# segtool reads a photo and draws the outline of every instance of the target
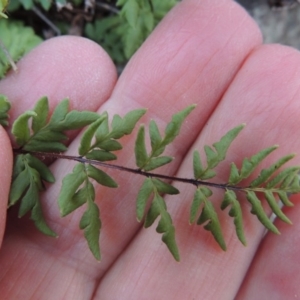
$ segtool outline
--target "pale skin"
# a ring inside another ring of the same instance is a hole
[[[166,152],[176,158],[170,166],[163,169],[164,173],[184,177],[192,177],[192,149],[202,149],[204,145],[213,143],[230,129],[241,123],[248,124],[230,148],[227,159],[219,170],[217,180],[226,182],[230,161],[240,163],[243,158],[274,144],[282,146],[268,159],[269,163],[286,154],[300,150],[300,103],[298,96],[300,85],[300,54],[296,50],[278,45],[262,45],[261,35],[254,22],[240,6],[230,0],[184,0],[169,14],[131,60],[119,80],[109,58],[100,47],[90,41],[74,37],[55,38],[42,44],[18,63],[18,71],[0,82],[0,92],[7,95],[12,102],[11,121],[24,111],[31,108],[41,96],[48,95],[52,107],[65,97],[70,97],[72,108],[123,114],[134,108],[147,107],[149,112],[141,121],[147,125],[151,118],[156,119],[162,131],[172,114],[195,102],[197,107],[184,124],[180,135]],[[176,228],[176,236],[181,256],[181,263],[175,262],[153,227],[145,231],[135,218],[135,198],[143,178],[109,170],[108,172],[120,185],[119,189],[97,188],[96,201],[100,208],[103,227],[100,240],[102,261],[97,263],[89,251],[78,225],[83,209],[61,220],[56,202],[61,180],[74,165],[68,161],[56,161],[51,167],[57,181],[42,196],[45,215],[49,224],[60,236],[56,239],[44,236],[37,231],[30,220],[17,218],[16,209],[6,210],[13,160],[11,143],[5,129],[0,129],[1,150],[0,197],[0,237],[2,241],[0,255],[0,294],[2,299],[232,299],[293,299],[300,296],[299,280],[300,248],[299,196],[292,197],[295,207],[283,210],[293,223],[292,227],[276,220],[281,236],[269,233],[263,238],[264,228],[249,212],[250,206],[242,199],[247,247],[242,246],[236,238],[232,221],[225,212],[219,212],[227,247],[227,253],[221,250],[208,232],[199,227],[188,225],[188,213],[194,191],[194,187],[175,183],[182,193],[178,196],[168,196],[166,200]],[[134,167],[133,143],[135,138],[134,134],[123,140],[124,150],[119,155],[118,164]],[[75,155],[79,140],[74,132],[70,134],[70,154]],[[222,193],[216,192],[213,200],[216,206],[222,201]],[[297,156],[292,163],[299,164],[300,160]]]

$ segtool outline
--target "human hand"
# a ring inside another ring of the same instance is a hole
[[[173,113],[195,102],[197,107],[184,124],[180,135],[168,149],[168,154],[177,158],[165,171],[170,175],[192,177],[191,149],[202,149],[204,145],[213,143],[234,126],[246,122],[247,126],[230,149],[226,160],[238,162],[264,148],[277,143],[281,146],[271,157],[272,161],[283,155],[299,149],[298,128],[300,113],[297,95],[300,85],[300,55],[298,51],[278,45],[262,45],[259,30],[247,14],[234,1],[184,0],[167,16],[128,64],[118,81],[114,67],[106,54],[96,45],[88,40],[72,37],[55,38],[42,44],[19,63],[19,70],[0,82],[0,92],[8,96],[12,103],[11,120],[34,105],[41,96],[48,95],[52,107],[65,97],[69,97],[73,108],[123,114],[132,109],[146,107],[148,111],[142,122],[147,122],[153,117],[163,129]],[[223,253],[209,233],[198,227],[188,225],[188,213],[193,191],[191,187],[175,183],[181,192],[179,196],[166,197],[168,208],[173,218],[181,259],[180,263],[175,262],[153,227],[148,230],[142,229],[135,216],[135,200],[138,188],[144,178],[108,170],[120,186],[117,190],[97,187],[96,201],[99,206],[103,225],[100,242],[102,257],[101,263],[97,263],[89,251],[78,225],[82,212],[76,212],[61,220],[56,202],[62,179],[74,166],[69,161],[57,161],[50,167],[57,180],[42,196],[47,223],[60,235],[58,239],[45,237],[25,218],[18,220],[14,209],[8,212],[6,230],[0,254],[0,294],[3,299],[176,299],[288,299],[300,294],[298,270],[300,242],[300,222],[296,219],[300,209],[299,205],[284,211],[294,224],[291,226],[275,221],[281,233],[280,237],[267,233],[263,240],[264,227],[249,212],[250,208],[246,201],[242,203],[247,247],[242,246],[235,236],[234,227],[226,212],[219,214],[228,250]],[[1,149],[0,154],[2,170],[0,177],[1,196],[0,201],[0,238],[4,230],[7,200],[12,164],[11,145],[4,131],[0,128]],[[118,164],[134,167],[134,135],[125,139],[125,146],[119,157]],[[74,134],[70,136],[70,153],[75,155],[79,139]],[[223,182],[228,174],[228,170],[219,170],[218,181]],[[216,192],[215,203],[222,201]]]

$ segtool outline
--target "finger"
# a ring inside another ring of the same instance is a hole
[[[256,26],[240,7],[230,1],[223,1],[217,5],[212,5],[210,1],[184,1],[167,17],[133,58],[122,75],[110,99],[101,107],[101,111],[106,110],[112,114],[116,112],[124,115],[124,111],[147,106],[149,108],[145,120],[154,117],[162,128],[170,119],[171,115],[189,104],[198,103],[201,108],[198,113],[191,116],[188,128],[184,128],[175,145],[170,145],[166,154],[176,157],[176,161],[169,167],[164,168],[162,172],[172,175],[178,167],[182,158],[195,138],[197,130],[201,129],[245,58],[260,41],[260,34]],[[143,178],[119,172],[109,172],[120,186],[117,191],[98,187],[96,200],[100,207],[103,228],[100,241],[102,256],[101,272],[103,273],[126,246],[140,225],[136,223],[134,200],[137,193],[136,187],[141,185]],[[62,238],[65,242],[60,249],[70,248],[83,235],[78,229],[78,224],[83,212],[83,208],[61,221],[60,226],[64,228],[68,225],[70,229]],[[126,141],[126,148],[118,155],[118,164],[134,167],[134,158],[133,153],[134,137],[128,137]],[[55,166],[54,170],[57,174],[57,182],[61,181],[65,173],[60,170],[71,171],[73,167],[68,163],[61,162]],[[48,190],[49,197],[57,199],[58,188],[54,186]],[[77,145],[75,140],[70,151],[75,154]],[[51,216],[57,214],[57,207],[50,211]],[[211,18],[211,14],[219,15],[223,18]],[[242,24],[237,32],[236,22]],[[229,15],[234,17],[228,22]],[[221,71],[219,64],[223,64]],[[199,30],[204,36],[198,34]],[[219,29],[224,30],[224,35]]]
[[[300,262],[299,257],[300,242],[299,237],[300,226],[299,217],[300,208],[299,201],[299,196],[292,196],[292,200],[295,204],[295,207],[284,209],[284,212],[293,223],[292,226],[285,224],[278,220],[275,221],[275,224],[281,233],[280,237],[268,233],[259,248],[243,283],[236,298],[237,299],[250,299],[254,297],[258,299],[262,299],[266,297],[274,299],[291,299],[299,297],[300,293],[299,280],[300,282],[299,267]]]
[[[175,263],[155,230],[155,226],[150,230],[142,230],[127,248],[102,281],[97,296],[104,299],[109,295],[113,298],[143,298],[143,294],[152,299],[162,297],[168,299],[198,298],[213,299],[234,299],[263,235],[264,229],[255,217],[249,215],[250,207],[242,196],[241,201],[244,219],[244,225],[248,246],[244,248],[237,240],[232,222],[226,212],[218,211],[227,247],[226,253],[222,252],[208,231],[188,225],[189,211],[194,191],[193,187],[187,187],[182,184],[174,184],[182,193],[177,197],[171,196],[165,197],[170,212],[177,230],[177,239],[182,259],[179,264]],[[273,161],[295,149],[299,149],[300,145],[295,128],[300,116],[299,103],[297,96],[300,86],[300,81],[298,76],[300,57],[299,52],[288,48],[277,46],[265,46],[259,48],[250,55],[228,89],[192,148],[201,150],[204,145],[209,145],[219,140],[222,135],[237,125],[246,122],[247,126],[231,147],[225,162],[217,170],[218,175],[213,182],[227,182],[231,160],[240,166],[243,158],[248,157],[268,146],[278,143],[282,146],[270,157]],[[177,174],[180,178],[192,178],[192,154],[189,153]],[[220,191],[214,191],[213,204],[218,208],[224,196]],[[292,163],[299,163],[299,158]],[[280,237],[276,237],[279,243]]]
[[[1,247],[2,241],[5,228],[7,208],[8,199],[10,183],[11,179],[13,159],[10,141],[5,131],[1,125],[0,128],[0,145],[1,143],[0,154],[1,167],[0,178],[0,196],[1,194],[0,201],[0,249]]]
[[[116,81],[116,71],[114,66],[107,54],[97,44],[82,38],[65,36],[51,39],[43,43],[38,47],[34,49],[19,62],[17,72],[12,72],[0,82],[0,89],[1,93],[6,95],[12,103],[12,108],[10,112],[11,122],[18,116],[25,111],[33,108],[36,102],[42,97],[47,96],[50,103],[50,111],[63,99],[70,98],[72,109],[95,111],[110,95]],[[70,136],[74,137],[74,132]]]
[[[86,39],[71,37],[52,39],[42,44],[21,60],[18,66],[18,73],[12,73],[0,83],[1,93],[6,94],[12,102],[12,120],[20,113],[33,107],[39,97],[48,95],[52,109],[62,98],[71,97],[71,108],[80,109],[95,110],[108,98],[115,83],[116,77],[115,68],[108,56],[101,48],[94,43]],[[3,245],[0,254],[0,282],[1,298],[8,299],[16,299],[20,297],[24,299],[34,298],[41,299],[50,293],[53,298],[60,298],[66,289],[73,284],[78,287],[69,272],[71,268],[74,275],[74,266],[63,268],[61,264],[56,262],[55,253],[44,255],[42,248],[43,239],[50,239],[39,234],[32,224],[32,221],[26,222],[26,217],[19,220],[13,211],[9,211],[10,217]],[[7,201],[7,190],[9,183],[5,176],[10,176],[10,168],[1,174],[1,183],[6,184],[3,188],[1,196],[1,213],[3,204]],[[9,159],[6,148],[3,148],[1,142],[1,153],[6,154],[7,159],[3,158],[1,165],[9,167]],[[47,278],[54,283],[55,288],[43,279]],[[56,199],[51,199],[51,203],[56,205]],[[78,277],[78,282],[86,277]],[[49,272],[49,277],[43,276]],[[0,140],[4,140],[3,133]],[[6,207],[4,211],[3,217],[6,213]],[[1,222],[5,222],[2,217]],[[59,272],[60,276],[56,277]]]

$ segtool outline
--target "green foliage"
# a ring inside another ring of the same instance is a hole
[[[93,21],[87,21],[84,30],[85,36],[99,43],[109,54],[114,61],[119,64],[123,64],[127,62],[169,10],[179,1],[177,0],[168,0],[164,1],[156,0],[120,0],[116,4],[120,10],[116,14],[117,8],[114,8],[114,3],[108,5],[112,7],[115,14],[109,14],[102,11],[94,15],[90,16]],[[14,63],[39,44],[43,40],[35,34],[33,28],[24,25],[21,21],[11,20],[0,20],[0,79],[4,77],[7,71],[12,67],[15,71],[16,67]],[[48,0],[12,0],[8,2],[7,0],[0,0],[0,19],[7,18],[6,10],[10,13],[23,9],[28,10],[39,11],[38,16],[46,20],[46,24],[52,24],[52,29],[59,27],[61,32],[66,33],[71,29],[69,20],[64,21],[65,16],[63,15],[56,19],[59,14],[59,8],[70,5],[80,12],[82,9],[82,15],[86,13],[89,5],[81,0],[73,0],[69,1],[61,0],[52,1]],[[42,13],[49,10],[55,5],[58,11],[52,19],[48,19],[50,13]],[[35,25],[35,20],[30,19],[30,24]],[[22,20],[24,19],[24,14],[22,14]],[[93,10],[98,7],[96,5]]]
[[[163,233],[162,239],[169,249],[176,261],[179,261],[179,253],[175,238],[175,232],[171,217],[167,210],[166,203],[160,194],[168,194],[172,195],[180,193],[177,189],[159,179],[147,178],[143,184],[138,194],[136,208],[138,221],[142,219],[145,209],[146,203],[151,194],[155,196],[147,213],[144,224],[145,228],[151,226],[157,217],[160,216],[160,220],[156,230],[159,233]],[[152,120],[150,124],[149,132],[151,143],[151,152],[148,156],[145,143],[145,131],[144,126],[141,126],[138,133],[135,145],[135,150],[136,164],[139,168],[139,169],[147,172],[158,168],[171,162],[174,158],[166,156],[160,156],[164,151],[167,145],[174,141],[174,140],[179,133],[182,123],[195,107],[195,105],[192,105],[173,116],[171,122],[167,124],[164,138],[162,138],[157,127],[157,124]]]
[[[44,164],[38,159],[30,154],[21,154],[16,157],[14,165],[12,184],[9,200],[9,207],[15,204],[19,201],[21,201],[19,212],[19,218],[31,211],[31,218],[34,222],[36,227],[43,233],[50,236],[56,236],[55,232],[49,228],[44,218],[41,207],[39,196],[39,192],[44,190],[44,185],[43,180],[52,184],[55,180],[51,172],[45,164]]]
[[[51,7],[53,3],[57,5],[58,3],[65,4],[66,4],[66,1],[56,0],[58,1],[44,0],[10,0],[8,7],[8,11],[11,12],[21,8],[21,7],[25,9],[26,10],[32,10],[35,5],[39,5],[46,11],[48,11]],[[73,1],[68,1],[71,2],[75,2]]]
[[[99,43],[110,55],[115,62],[119,63],[123,63],[131,57],[153,30],[154,28],[170,9],[177,4],[178,0],[169,0],[165,1],[155,0],[119,0],[116,5],[120,7],[120,13],[117,15],[110,16],[100,20],[97,20],[93,23],[88,23],[85,28],[85,35]]]
[[[0,0],[0,19],[1,17],[3,18],[7,18],[7,16],[4,12],[8,4],[8,1],[6,0]]]
[[[114,61],[119,64],[125,64],[129,59],[140,46],[160,21],[173,6],[177,4],[178,0],[120,0],[113,3],[102,3],[112,8],[113,14],[99,9],[97,5],[93,7],[91,15],[87,12],[89,5],[88,3],[81,0],[72,0],[68,1],[62,0],[12,0],[8,2],[5,0],[0,0],[0,18],[8,18],[4,12],[7,6],[8,13],[12,13],[16,11],[29,10],[38,11],[38,16],[45,20],[47,24],[51,24],[52,29],[59,27],[62,33],[68,33],[71,29],[70,21],[64,14],[60,14],[59,9],[68,5],[74,8],[73,13],[79,12],[78,16],[86,15],[84,31],[84,35],[98,43],[106,50]],[[12,57],[12,61],[17,61],[29,51],[41,42],[41,38],[37,37],[32,29],[38,26],[31,28],[26,26],[21,22],[10,20],[4,23],[2,19],[0,22],[0,39],[8,50],[0,54],[0,78],[4,77],[6,73],[10,68],[12,64],[10,57]],[[36,25],[34,19],[30,18],[30,24]],[[51,13],[50,8],[58,10],[55,14]],[[25,14],[21,14],[23,22]],[[86,20],[91,18],[91,22]]]
[[[32,220],[40,231],[51,236],[57,235],[46,223],[42,209],[40,194],[45,188],[45,183],[53,183],[55,180],[50,170],[42,161],[43,157],[70,159],[77,162],[72,172],[64,177],[58,199],[58,204],[62,218],[81,208],[79,227],[83,232],[92,253],[96,259],[101,260],[99,241],[100,231],[102,225],[99,208],[95,200],[95,183],[104,187],[117,188],[118,184],[102,167],[112,168],[141,175],[146,177],[137,193],[136,206],[136,215],[139,222],[144,219],[144,227],[148,228],[157,221],[156,231],[162,235],[162,239],[175,259],[179,261],[180,257],[175,235],[175,228],[163,195],[176,195],[181,192],[169,182],[178,181],[191,184],[196,187],[190,210],[189,223],[203,226],[205,230],[209,231],[222,249],[226,251],[226,245],[222,230],[224,225],[220,222],[217,208],[228,211],[229,216],[233,218],[236,234],[241,243],[246,245],[246,239],[244,234],[241,201],[248,201],[251,206],[251,213],[269,230],[277,234],[279,233],[261,204],[264,200],[273,213],[284,222],[291,224],[289,218],[283,213],[280,203],[285,206],[292,206],[288,195],[300,193],[299,176],[300,166],[292,166],[279,170],[293,158],[293,154],[282,157],[269,167],[261,170],[255,179],[253,175],[262,161],[275,151],[279,146],[269,147],[242,161],[241,167],[232,162],[227,183],[216,183],[207,180],[216,176],[216,167],[225,160],[228,149],[245,125],[240,125],[232,129],[211,146],[204,146],[205,160],[201,159],[199,151],[193,152],[193,164],[194,178],[190,179],[169,176],[150,172],[170,163],[173,158],[163,154],[167,146],[174,142],[184,121],[196,106],[192,105],[174,115],[162,135],[154,119],[149,122],[149,150],[146,141],[146,127],[142,124],[137,133],[134,152],[138,169],[133,169],[105,162],[117,159],[117,151],[122,149],[121,138],[132,133],[137,123],[145,113],[144,109],[133,110],[124,116],[114,115],[110,122],[107,111],[101,114],[85,111],[69,110],[69,100],[62,100],[54,109],[51,116],[46,96],[38,101],[34,108],[25,112],[16,119],[12,127],[12,131],[19,148],[14,150],[15,154],[12,185],[9,200],[9,206],[19,203],[19,217],[23,216],[30,212]],[[67,150],[67,146],[64,142],[67,138],[65,131],[83,128],[87,126],[82,134],[77,156],[69,156],[55,153]],[[7,125],[10,105],[5,96],[0,96],[0,120],[2,125]],[[225,191],[222,201],[212,200],[214,187]],[[251,181],[250,185],[243,185],[243,180]],[[247,197],[239,198],[242,193]]]
[[[230,216],[234,218],[234,223],[236,231],[237,236],[238,238],[245,247],[246,245],[246,241],[244,231],[243,229],[242,214],[241,206],[237,198],[235,193],[231,190],[226,190],[223,201],[221,204],[221,209],[223,210],[230,206],[229,215]]]
[[[9,20],[10,21],[0,19],[0,39],[5,46],[13,61],[17,61],[23,56],[36,46],[42,41],[34,32],[31,28],[26,26],[21,22]],[[6,73],[10,68],[11,64],[7,58],[7,56],[4,51],[0,47],[0,79],[3,78]]]
[[[61,152],[67,150],[67,147],[61,142],[68,139],[64,131],[78,129],[90,124],[99,118],[99,115],[96,113],[85,111],[80,112],[75,110],[68,112],[69,104],[69,100],[65,99],[56,107],[49,121],[47,122],[49,115],[49,110],[48,99],[45,97],[39,100],[33,110],[28,110],[18,117],[13,124],[12,131],[17,143],[23,150],[37,152]],[[29,122],[30,118],[32,120],[31,125],[31,129]]]

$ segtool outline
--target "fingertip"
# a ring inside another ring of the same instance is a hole
[[[186,0],[180,2],[170,11],[128,63],[118,82],[112,98],[119,100],[122,94],[122,103],[133,100],[143,106],[147,106],[151,110],[157,110],[158,104],[161,108],[159,114],[166,115],[169,111],[179,110],[191,103],[206,103],[203,111],[206,115],[202,117],[203,123],[221,98],[246,58],[262,41],[261,33],[256,23],[235,1],[224,0],[215,2],[208,0]]]
[[[52,103],[56,103],[64,98],[71,98],[72,106],[78,109],[84,109],[95,110],[109,97],[117,79],[117,73],[114,65],[107,53],[97,44],[85,38],[70,36],[64,36],[47,40],[34,49],[22,59],[18,62],[18,69],[17,73],[11,72],[0,84],[1,93],[5,94],[13,103],[18,103],[18,106],[14,105],[12,113],[14,117],[30,107],[40,98],[47,95]]]

